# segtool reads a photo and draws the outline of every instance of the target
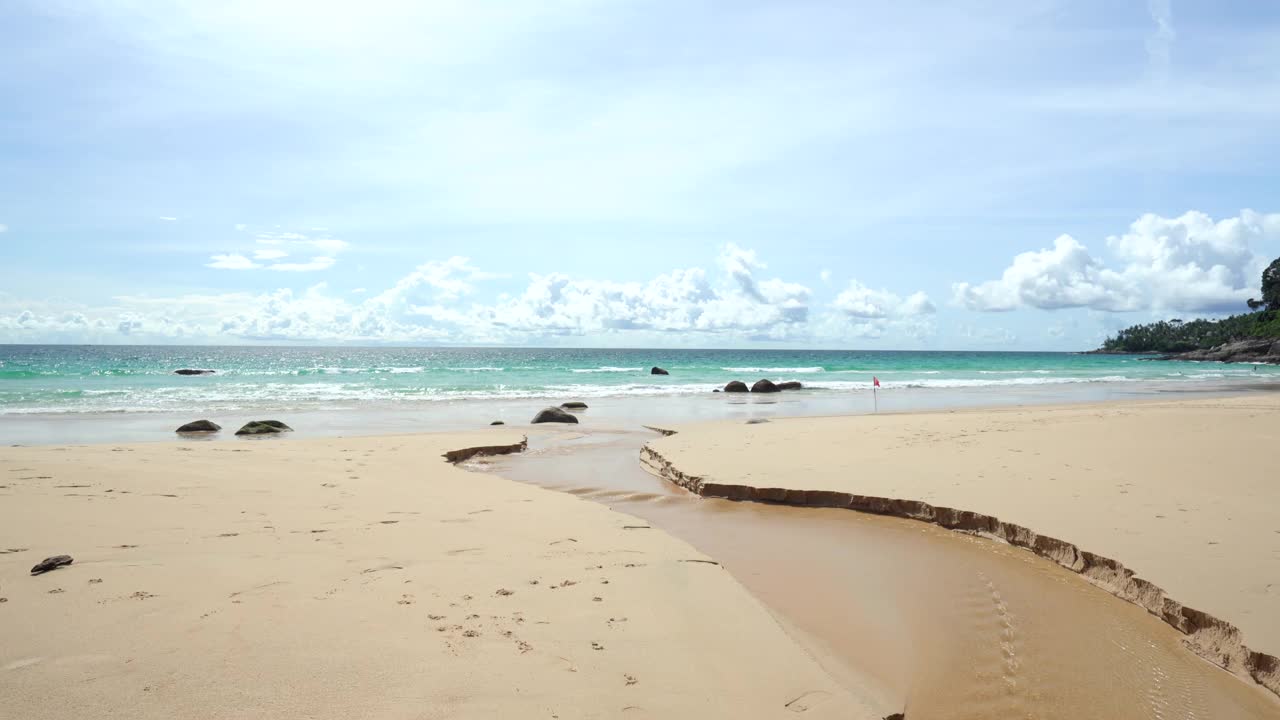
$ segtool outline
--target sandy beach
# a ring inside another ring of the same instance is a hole
[[[1280,397],[1257,393],[1231,398],[726,422],[671,426],[667,438],[614,428],[585,413],[582,426],[493,428],[466,433],[320,438],[298,437],[3,448],[0,462],[0,716],[29,718],[448,717],[883,717],[913,700],[916,717],[977,717],[1009,710],[1058,717],[1108,708],[1106,677],[1122,675],[1127,707],[1142,706],[1141,718],[1196,711],[1190,699],[1246,717],[1270,717],[1275,709],[1276,596],[1280,535],[1269,516],[1277,498],[1263,455]],[[74,564],[33,578],[33,564],[63,552]],[[841,520],[869,516],[837,507],[901,516],[850,525]],[[719,497],[813,506],[799,509],[710,499]],[[1192,651],[1238,675],[1249,687],[1193,657]],[[964,656],[973,674],[949,671]],[[1101,670],[1082,670],[1093,651]]]
[[[1273,513],[1280,496],[1267,448],[1273,446],[1280,396],[1262,393],[1233,398],[775,420],[763,424],[718,423],[672,428],[677,434],[650,443],[646,460],[667,477],[707,496],[860,509],[930,521],[950,528],[993,536],[1031,549],[1155,614],[1186,634],[1189,645],[1207,659],[1280,692],[1275,655],[1280,648],[1280,530]]]
[[[16,718],[118,717],[122,718],[751,717],[874,717],[800,649],[756,600],[709,558],[634,519],[572,496],[460,470],[441,457],[448,451],[476,447],[515,449],[523,433],[500,429],[472,434],[313,440],[280,438],[234,443],[167,442],[0,450],[0,654],[0,716]],[[27,572],[40,559],[63,552],[75,556],[74,564],[35,578]]]

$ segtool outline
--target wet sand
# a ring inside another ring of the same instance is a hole
[[[1051,558],[1178,627],[1202,656],[1280,692],[1280,591],[1280,528],[1274,510],[1280,500],[1271,453],[1280,412],[1280,395],[1266,393],[1216,399],[785,420],[759,425],[709,424],[689,427],[651,444],[650,460],[667,468],[671,477],[711,495],[857,508],[927,520],[948,527],[1000,537]]]
[[[668,531],[716,559],[769,607],[794,636],[851,692],[872,700],[881,713],[906,711],[909,718],[1253,718],[1280,718],[1280,702],[1265,690],[1206,663],[1183,646],[1181,634],[1138,607],[1118,599],[1053,563],[1008,545],[911,521],[824,508],[802,508],[697,497],[642,470],[637,459],[641,445],[655,436],[629,432],[586,431],[572,428],[534,432],[528,454],[479,461],[473,465],[508,477],[586,497],[647,520],[654,531]]]
[[[174,429],[203,415],[232,430],[253,419],[270,415],[296,428],[295,438],[397,435],[430,432],[456,432],[461,428],[481,428],[498,419],[512,426],[524,426],[542,406],[580,398],[566,397],[554,402],[546,399],[474,399],[408,402],[331,403],[320,407],[241,406],[196,412],[76,413],[0,414],[0,436],[6,444],[51,445],[172,441]],[[788,417],[870,414],[873,406],[870,393],[813,389],[768,395],[712,393],[709,385],[705,393],[680,395],[589,398],[591,425],[598,427],[630,427]],[[1004,405],[1039,405],[1178,397],[1218,396],[1250,390],[1260,392],[1280,392],[1280,381],[1265,383],[1232,382],[1145,382],[1012,386],[993,388],[906,388],[880,394],[880,411],[896,412]],[[231,432],[205,439],[209,442],[235,442]]]
[[[1,718],[65,720],[69,718],[610,718],[615,717],[878,718],[813,661],[727,572],[690,546],[661,532],[631,529],[641,522],[572,496],[464,471],[444,461],[445,452],[471,447],[518,449],[522,432],[499,429],[468,434],[314,440],[280,437],[225,443],[188,442],[0,449],[0,713]],[[40,559],[64,552],[76,558],[73,564],[38,577],[27,573]]]

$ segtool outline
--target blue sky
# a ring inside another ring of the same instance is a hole
[[[1280,255],[1280,5],[1267,2],[960,0],[953,2],[647,2],[572,0],[533,3],[225,1],[17,2],[0,7],[0,342],[394,342],[617,346],[1081,349],[1134,322],[1243,310],[1265,263]]]

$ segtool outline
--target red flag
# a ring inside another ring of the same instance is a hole
[[[879,381],[877,377],[873,376],[873,386],[877,388],[881,386]]]

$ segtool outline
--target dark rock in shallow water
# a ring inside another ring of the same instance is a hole
[[[273,420],[261,420],[247,423],[238,430],[235,434],[240,435],[274,434],[286,431],[290,431],[293,429],[282,422]]]
[[[177,433],[193,433],[216,432],[221,430],[221,426],[209,420],[200,420],[185,424],[176,430]]]
[[[786,381],[788,382],[777,383],[776,387],[779,391],[788,390],[799,390],[804,388],[801,383],[797,381]]]
[[[659,367],[653,366],[650,372],[651,375],[669,375],[668,371]]]
[[[57,555],[45,559],[33,567],[30,572],[33,575],[38,575],[73,563],[73,558],[68,555]]]
[[[505,421],[498,420],[490,423],[491,426],[494,426],[505,425]]]
[[[183,368],[174,371],[174,374],[185,375],[198,375],[213,374],[217,371],[210,369],[200,369]]]
[[[727,393],[737,393],[741,392],[744,393],[750,391],[746,384],[740,381],[732,381],[724,386],[723,391]]]
[[[547,407],[538,413],[530,423],[536,424],[543,423],[565,423],[576,424],[580,421],[575,416],[558,407]]]
[[[569,402],[563,403],[559,406],[564,409],[587,409],[588,405],[584,402],[576,401]]]
[[[746,421],[746,424],[752,425],[757,424],[762,424],[770,422],[768,419],[760,418],[754,418]]]
[[[756,382],[751,388],[751,392],[756,393],[770,393],[779,392],[778,386],[768,379],[763,379]]]
[[[721,389],[717,388],[715,389],[713,389],[713,393],[718,393],[722,392]]]

